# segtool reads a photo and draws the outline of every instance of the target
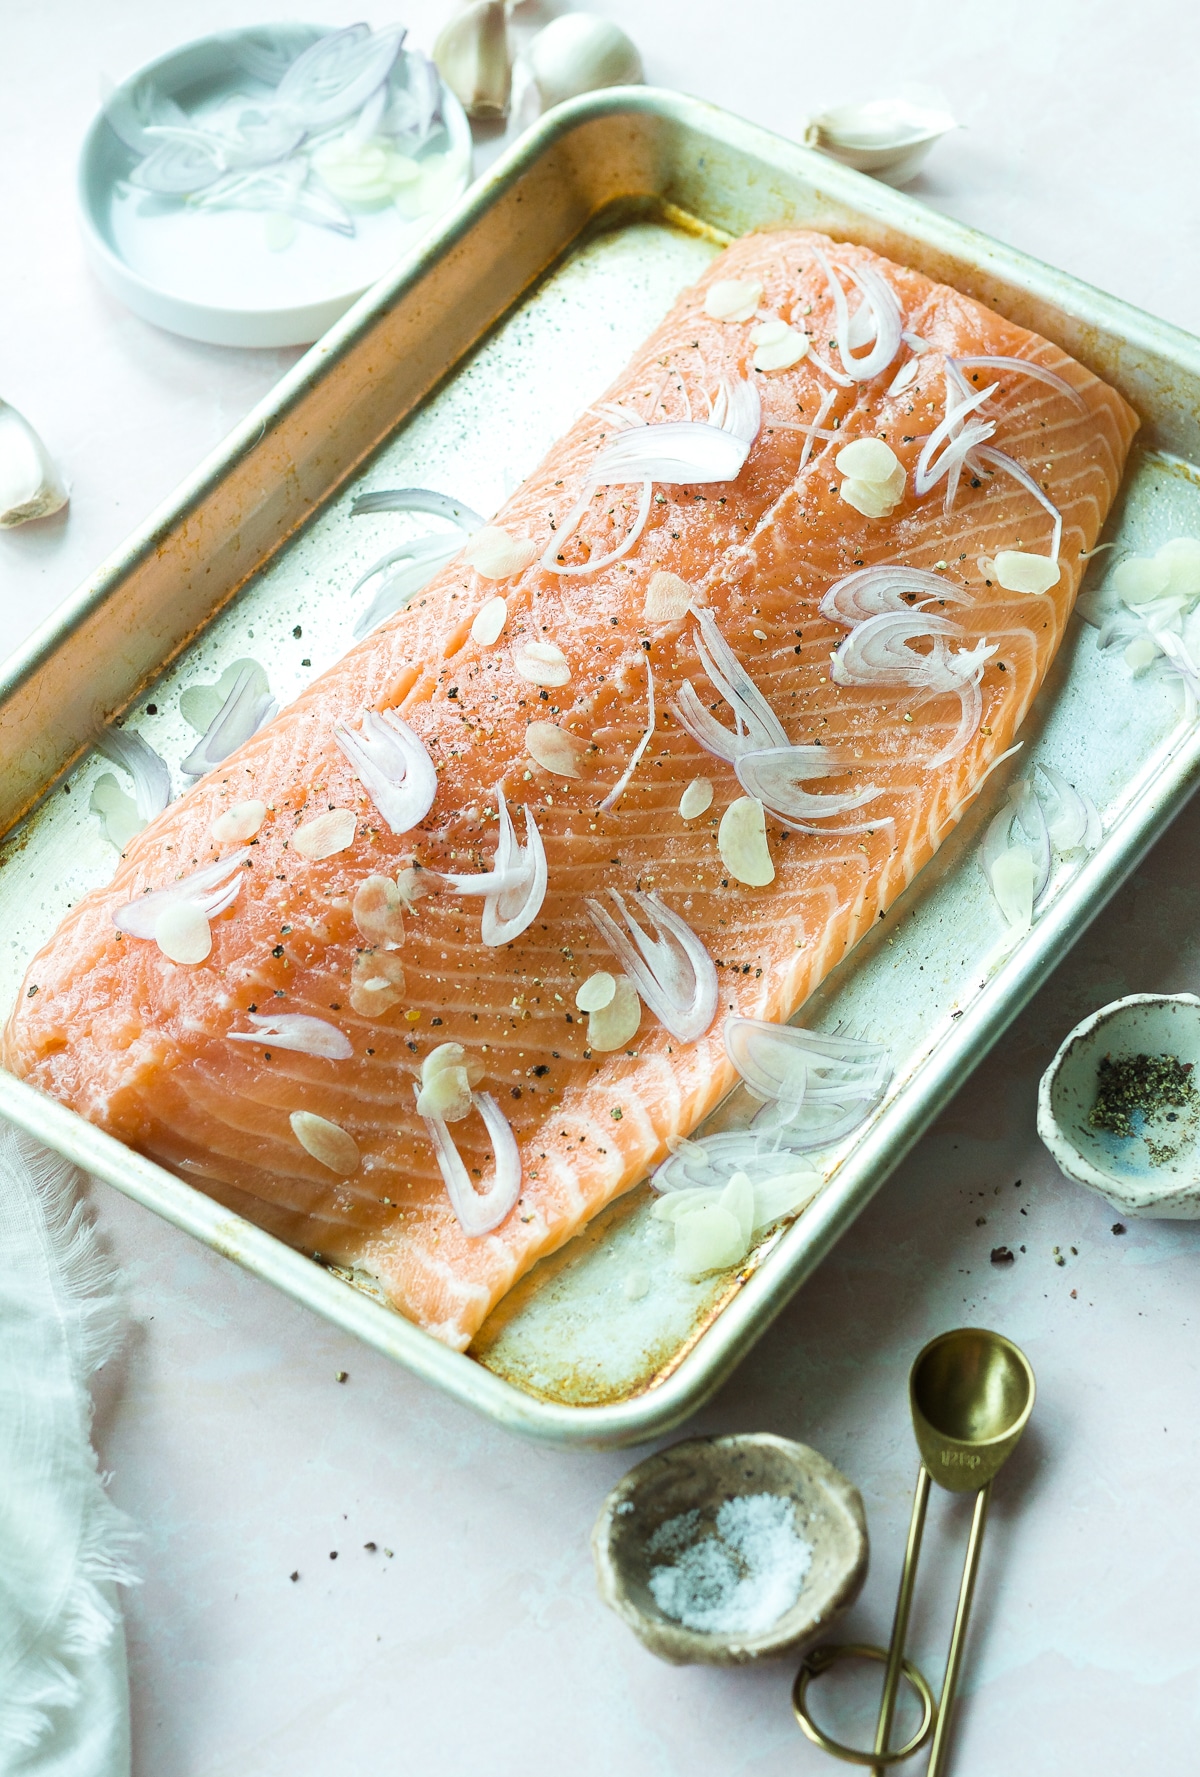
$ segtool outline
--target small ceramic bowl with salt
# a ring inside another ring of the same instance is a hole
[[[599,1594],[654,1655],[676,1664],[737,1665],[794,1654],[818,1636],[855,1600],[866,1578],[869,1549],[861,1496],[851,1483],[815,1450],[767,1433],[686,1440],[633,1467],[606,1499],[592,1535]]]
[[[1040,1082],[1037,1131],[1063,1173],[1096,1192],[1128,1218],[1200,1219],[1200,999],[1190,994],[1166,995],[1134,994],[1101,1008],[1070,1032]]]

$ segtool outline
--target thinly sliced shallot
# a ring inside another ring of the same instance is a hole
[[[386,574],[370,604],[356,621],[353,632],[356,639],[361,639],[381,622],[401,608],[459,553],[462,547],[461,536],[439,534],[417,538],[390,551],[368,568],[351,590],[351,597],[376,574]],[[392,574],[385,571],[401,563]]]
[[[330,1022],[307,1014],[275,1014],[265,1015],[246,1013],[255,1028],[252,1032],[227,1031],[227,1040],[252,1043],[305,1054],[322,1059],[339,1060],[351,1059],[353,1052],[352,1044],[343,1031]]]
[[[356,734],[341,722],[334,725],[333,738],[394,835],[406,833],[424,819],[432,805],[437,791],[436,767],[418,736],[394,711],[363,709],[360,729]]]
[[[451,1206],[464,1234],[473,1239],[494,1231],[506,1218],[520,1195],[522,1172],[520,1154],[512,1128],[496,1100],[488,1093],[472,1093],[472,1107],[480,1113],[494,1150],[494,1170],[491,1182],[484,1191],[476,1190],[445,1122],[439,1118],[424,1118]],[[419,1098],[421,1090],[413,1088]]]
[[[689,680],[683,682],[673,708],[680,723],[703,749],[730,763],[743,752],[788,746],[788,736],[772,709],[722,635],[712,614],[698,609],[694,613],[701,630],[696,642],[700,663],[710,681],[733,710],[736,727],[731,732],[704,704]]]
[[[651,1176],[653,1189],[667,1197],[685,1193],[723,1190],[736,1172],[744,1172],[751,1180],[763,1212],[774,1207],[774,1214],[763,1214],[759,1227],[790,1212],[786,1206],[773,1207],[788,1196],[788,1182],[799,1175],[812,1184],[811,1196],[823,1181],[821,1174],[810,1171],[799,1158],[799,1151],[786,1143],[787,1132],[743,1129],[719,1132],[694,1139],[675,1138],[670,1144],[672,1151]]]
[[[1096,849],[1104,833],[1098,809],[1091,798],[1078,790],[1054,766],[1039,762],[1037,767],[1056,793],[1057,809],[1047,820],[1049,836],[1055,850],[1064,855],[1080,849],[1090,852]]]
[[[804,783],[862,768],[867,762],[854,757],[851,749],[810,745],[778,748],[743,753],[735,762],[736,777],[748,795],[759,799],[775,818],[785,823],[833,817],[864,806],[883,792],[872,783],[852,791],[816,794],[803,790]]]
[[[980,462],[1006,473],[1034,496],[1052,518],[1053,524],[1050,559],[1057,563],[1060,551],[1063,521],[1061,512],[1029,473],[1008,454],[992,447],[976,447],[973,454]]]
[[[893,361],[901,343],[903,319],[898,299],[888,282],[872,267],[865,265],[859,267],[847,266],[843,268],[862,294],[873,316],[874,330],[869,336],[874,342],[868,352],[859,358],[853,355],[850,339],[851,320],[844,288],[836,271],[823,252],[814,248],[813,254],[826,279],[835,309],[835,335],[844,372],[856,382],[867,381],[888,368]]]
[[[165,761],[136,731],[109,728],[102,731],[96,743],[97,751],[125,771],[133,781],[135,801],[138,813],[144,823],[150,822],[167,807],[171,797],[170,773]]]
[[[870,617],[889,612],[909,611],[936,601],[963,604],[974,602],[969,591],[937,574],[916,568],[890,565],[859,569],[839,579],[825,594],[819,607],[822,615],[848,629]]]
[[[239,670],[224,701],[196,746],[180,764],[180,771],[191,777],[199,777],[216,768],[276,714],[279,705],[265,686],[265,676],[256,664],[248,663]]]
[[[241,888],[249,852],[242,850],[178,880],[167,887],[136,898],[115,908],[112,913],[113,924],[122,932],[139,939],[154,940],[158,918],[167,907],[187,901],[196,902],[203,910],[206,918],[211,919],[231,905]]]
[[[512,941],[524,931],[541,910],[547,888],[548,870],[542,839],[530,808],[525,806],[526,844],[519,846],[502,788],[497,788],[498,830],[496,851],[492,871],[475,875],[446,873],[440,879],[444,889],[457,894],[485,897],[481,926],[482,943],[492,948]]]
[[[291,63],[276,88],[275,99],[280,106],[296,112],[309,131],[324,130],[354,114],[388,78],[400,52],[406,30],[398,25],[372,32],[366,24],[356,24],[322,36]]]
[[[417,488],[378,490],[358,495],[351,505],[351,517],[394,511],[410,511],[443,518],[457,525],[462,531],[473,533],[483,528],[486,521],[466,504],[452,497],[432,490]]]
[[[995,393],[999,385],[994,383],[982,390],[972,390],[955,401],[950,397],[959,391],[948,366],[946,378],[947,409],[944,417],[922,446],[913,474],[914,490],[918,497],[925,497],[943,476],[948,477],[947,510],[953,503],[953,497],[965,458],[977,450],[995,432],[995,422],[978,420],[967,423],[967,417]]]
[[[829,1103],[863,1100],[862,1117],[884,1095],[895,1068],[888,1048],[878,1044],[730,1014],[723,1027],[725,1048],[730,1062],[753,1092],[765,1100],[798,1105],[810,1098]]]
[[[978,367],[1001,371],[1013,371],[1043,383],[1066,395],[1081,411],[1086,411],[1086,405],[1080,393],[1069,384],[1064,378],[1044,367],[1021,358],[989,355],[968,355],[953,357],[952,362],[960,370],[972,367]]]
[[[721,383],[709,422],[672,421],[629,428],[610,441],[598,456],[579,501],[564,518],[541,559],[542,568],[557,574],[592,573],[620,558],[634,546],[648,520],[653,483],[701,485],[737,479],[761,426],[761,402],[755,385],[743,379],[735,385]],[[581,564],[567,565],[556,558],[583,520],[598,487],[642,483],[638,515],[629,533],[611,553]]]
[[[598,805],[599,812],[610,813],[626,790],[654,733],[656,721],[655,694],[653,674],[648,655],[643,655],[647,678],[647,725],[625,768],[617,782]]]
[[[590,919],[624,967],[649,1009],[680,1042],[696,1041],[709,1027],[716,1013],[719,989],[716,969],[703,943],[680,916],[667,907],[656,894],[637,891],[631,897],[655,930],[653,938],[636,922],[619,891],[608,889],[624,924],[624,930],[597,900],[589,898],[586,904]]]

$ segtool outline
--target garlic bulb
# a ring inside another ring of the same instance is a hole
[[[508,113],[512,81],[512,60],[508,37],[506,11],[503,0],[473,0],[445,25],[434,46],[433,59],[440,73],[472,119],[503,119]]]
[[[947,110],[935,105],[922,105],[902,97],[839,105],[811,119],[804,130],[804,142],[848,166],[874,175],[890,185],[903,185],[913,178],[937,139],[960,126]]]
[[[590,91],[617,85],[640,84],[644,78],[640,52],[627,35],[614,22],[586,12],[569,12],[553,20],[532,38],[524,55],[543,110]]]
[[[12,528],[28,521],[43,518],[60,510],[68,502],[68,492],[59,470],[35,431],[17,410],[0,400],[0,528]]]

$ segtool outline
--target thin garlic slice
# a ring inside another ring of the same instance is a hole
[[[607,1053],[624,1047],[634,1039],[641,1023],[642,1005],[636,989],[628,977],[621,975],[616,978],[613,997],[606,1005],[588,1014],[587,1041],[593,1051]]]
[[[527,752],[534,761],[545,769],[559,776],[575,779],[580,777],[579,763],[587,750],[587,742],[552,722],[534,722],[527,725],[525,740]]]
[[[472,1107],[472,1089],[482,1078],[483,1071],[479,1064],[469,1061],[462,1045],[451,1042],[437,1046],[426,1058],[422,1066],[421,1087],[417,1097],[417,1110],[420,1115],[448,1122],[459,1121],[468,1115]]]
[[[1020,551],[1006,550],[997,552],[994,561],[995,576],[1000,586],[1006,590],[1033,595],[1044,595],[1061,579],[1061,571],[1057,560],[1038,554]]]
[[[369,951],[356,956],[351,972],[350,1005],[358,1015],[370,1018],[379,1017],[399,1003],[404,994],[406,984],[403,966],[398,957],[385,951]]]
[[[463,559],[470,564],[483,579],[492,580],[507,579],[521,572],[535,561],[541,552],[539,545],[528,539],[514,537],[500,527],[484,526],[471,536],[463,551]]]
[[[549,688],[558,687],[570,682],[571,670],[567,658],[554,642],[534,641],[521,642],[512,649],[512,660],[514,668],[520,677],[534,684]]]
[[[759,281],[724,279],[713,282],[706,294],[704,308],[710,318],[730,323],[743,322],[753,318],[762,299],[763,287]]]
[[[607,971],[598,971],[582,983],[575,996],[575,1003],[578,1010],[588,1014],[599,1011],[612,1003],[617,989],[617,978]]]
[[[358,1170],[361,1158],[359,1147],[352,1136],[337,1123],[311,1112],[300,1110],[292,1113],[289,1120],[293,1133],[301,1147],[312,1157],[331,1171],[346,1177]]]
[[[675,1224],[674,1264],[676,1269],[689,1279],[698,1279],[711,1271],[729,1268],[746,1256],[747,1248],[740,1221],[718,1202],[701,1206],[677,1217]]]
[[[701,605],[705,602],[702,596],[680,577],[670,572],[659,570],[652,575],[646,587],[643,612],[645,620],[649,622],[664,622],[677,620],[686,616],[691,605]]]
[[[508,609],[506,600],[501,596],[497,595],[486,602],[476,614],[471,627],[471,635],[476,644],[483,647],[490,647],[498,640],[507,623]]]
[[[291,848],[309,861],[319,861],[346,850],[354,841],[358,819],[352,810],[339,808],[327,811],[302,824],[296,831],[291,840]]]
[[[840,474],[858,480],[883,484],[888,483],[898,468],[904,472],[896,454],[884,440],[876,438],[861,438],[845,446],[836,454],[835,465]]]
[[[267,811],[266,805],[260,800],[252,800],[235,805],[219,814],[210,827],[211,837],[220,844],[245,842],[256,836],[262,827]]]
[[[123,791],[112,774],[104,773],[96,781],[92,789],[89,806],[91,811],[100,817],[106,838],[119,852],[123,851],[130,840],[148,824],[139,812],[135,801]]]
[[[708,810],[714,800],[714,791],[711,782],[705,778],[698,778],[691,781],[684,790],[679,805],[679,812],[683,819],[690,821],[697,818]]]
[[[1160,649],[1149,636],[1135,637],[1123,651],[1123,659],[1135,676],[1145,671],[1160,656]]]
[[[780,320],[771,320],[763,323],[753,329],[748,337],[756,349],[752,361],[755,371],[766,372],[788,369],[799,362],[808,354],[810,343],[808,337]]]
[[[60,472],[38,435],[21,413],[0,400],[0,528],[14,528],[24,523],[50,516],[67,504],[68,493]]]
[[[196,965],[206,960],[213,948],[209,920],[204,909],[197,901],[183,900],[167,906],[159,916],[155,926],[154,937],[160,951],[175,963],[183,965]]]
[[[903,489],[894,490],[886,484],[847,478],[839,487],[839,498],[863,516],[874,519],[890,517],[902,499]]]
[[[765,887],[774,880],[775,872],[766,837],[764,806],[758,798],[741,796],[729,806],[722,817],[718,831],[718,847],[722,860],[732,876],[748,886]]]
[[[405,933],[403,914],[406,900],[397,884],[384,874],[373,874],[358,885],[352,904],[352,916],[359,932],[370,944],[383,946],[388,950],[395,950],[403,944]]]

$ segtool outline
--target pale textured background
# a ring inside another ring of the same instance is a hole
[[[586,1538],[601,1496],[633,1454],[559,1454],[520,1444],[465,1413],[107,1190],[96,1194],[101,1223],[129,1275],[135,1328],[126,1359],[106,1378],[98,1434],[117,1500],[143,1525],[146,1582],[129,1606],[137,1777],[332,1777],[344,1771],[592,1777],[773,1777],[828,1768],[792,1725],[787,1668],[728,1674],[660,1667],[595,1600]],[[985,1559],[954,1768],[973,1777],[1185,1771],[1194,1765],[1198,1684],[1195,1356],[1200,1227],[1145,1223],[1114,1239],[1105,1207],[1058,1176],[1033,1135],[1035,1080],[1064,1031],[1087,1010],[1127,990],[1200,988],[1200,953],[1193,939],[1200,822],[1187,813],[695,1427],[774,1430],[811,1440],[863,1487],[876,1553],[867,1593],[848,1624],[855,1635],[885,1638],[915,1468],[904,1395],[907,1364],[928,1335],[961,1321],[997,1325],[1030,1352],[1041,1389],[1034,1427],[1001,1482]],[[1184,326],[1200,329],[1200,260],[1195,219],[1197,13],[1171,0],[1014,0],[988,9],[946,0],[809,8],[790,0],[597,0],[639,39],[650,79],[706,96],[787,134],[818,103],[920,80],[944,86],[969,130],[940,147],[916,193],[926,201]],[[260,398],[296,354],[222,351],[170,338],[123,312],[84,271],[73,222],[73,158],[104,73],[117,78],[179,40],[272,13],[216,0],[5,0],[0,110],[4,211],[0,392],[34,418],[67,466],[75,491],[68,517],[0,538],[0,654],[14,647]],[[933,1534],[914,1641],[921,1662],[937,1673],[955,1548]],[[417,41],[430,44],[445,8],[420,0],[406,8]],[[352,0],[293,8],[332,25],[360,16]],[[1026,1243],[1028,1253],[1003,1272],[987,1263],[991,1245]],[[1063,1270],[1050,1259],[1054,1244],[1080,1249]],[[939,1497],[934,1526],[956,1518]]]

